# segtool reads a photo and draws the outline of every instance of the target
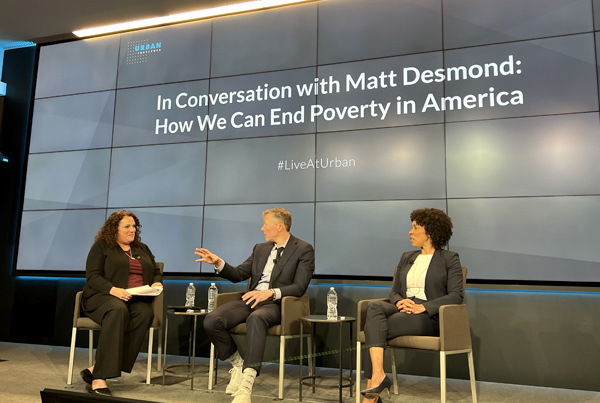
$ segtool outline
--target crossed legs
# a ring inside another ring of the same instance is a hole
[[[379,386],[386,376],[383,368],[384,354],[384,348],[386,340],[403,335],[429,335],[434,336],[439,333],[439,327],[438,322],[430,317],[426,312],[421,314],[410,314],[399,312],[396,306],[390,303],[381,301],[372,301],[367,305],[365,328],[365,340],[368,351],[364,358],[364,374],[367,379],[367,389]],[[362,403],[371,403],[377,401],[377,398],[371,399],[365,398]]]

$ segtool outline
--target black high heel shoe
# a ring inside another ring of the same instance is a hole
[[[389,397],[389,389],[392,385],[392,381],[386,376],[382,382],[376,387],[375,387],[361,391],[361,395],[362,395],[369,399],[373,399],[377,396],[379,399],[377,403],[380,403],[380,401],[379,395],[385,390],[387,390]]]
[[[90,369],[85,369],[80,372],[81,377],[85,383],[90,384],[92,383],[93,379],[93,375],[91,371],[88,370]]]

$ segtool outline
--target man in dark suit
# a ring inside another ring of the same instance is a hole
[[[205,249],[196,249],[195,253],[202,257],[196,261],[215,265],[215,271],[221,276],[233,282],[238,282],[250,279],[248,290],[239,301],[234,301],[224,304],[207,315],[204,321],[204,328],[210,340],[215,346],[219,359],[223,360],[228,359],[232,364],[231,379],[225,392],[234,394],[234,403],[250,403],[254,379],[259,374],[263,357],[268,329],[281,322],[281,299],[286,296],[301,297],[305,293],[314,272],[314,251],[312,246],[290,234],[291,214],[283,208],[273,208],[263,212],[263,225],[261,229],[265,235],[266,242],[254,246],[251,256],[239,266],[233,267],[216,255]],[[245,359],[241,358],[236,345],[228,330],[245,321],[247,328],[246,350]]]

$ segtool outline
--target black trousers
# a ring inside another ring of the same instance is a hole
[[[98,308],[91,312],[86,312],[87,316],[102,326],[97,347],[93,373],[94,379],[107,379],[121,376],[122,371],[130,373],[132,369],[145,337],[147,331],[152,323],[154,315],[151,299],[143,297],[134,297],[127,303],[116,298],[110,298]]]
[[[427,313],[417,314],[410,314],[399,312],[396,306],[388,302],[380,301],[373,301],[368,303],[366,313],[365,330],[365,340],[367,348],[363,350],[363,364],[364,376],[369,380],[372,376],[372,365],[369,352],[369,348],[374,347],[385,347],[386,340],[396,337],[406,335],[439,336],[439,324],[437,320],[430,317]],[[415,304],[424,302],[415,298]]]
[[[261,302],[253,310],[242,299],[229,302],[219,307],[205,317],[204,327],[209,339],[215,346],[219,360],[225,360],[238,350],[237,346],[228,330],[245,321],[247,327],[246,350],[244,358],[244,368],[253,368],[260,373],[266,342],[267,332],[269,328],[281,323],[281,305],[270,300]]]

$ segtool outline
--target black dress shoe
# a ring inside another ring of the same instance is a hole
[[[93,380],[93,376],[91,371],[88,370],[90,369],[85,369],[80,372],[81,377],[85,383],[90,384],[91,384]]]
[[[91,387],[91,384],[87,384],[89,385],[86,385],[86,389],[87,389],[89,393],[95,394],[103,396],[112,396],[112,394],[109,388],[108,387],[104,388],[100,388],[94,389]]]
[[[376,387],[372,387],[372,388],[361,391],[361,395],[362,395],[369,399],[373,399],[379,396],[382,391],[387,390],[389,396],[389,389],[392,385],[392,381],[386,376],[382,382]]]

